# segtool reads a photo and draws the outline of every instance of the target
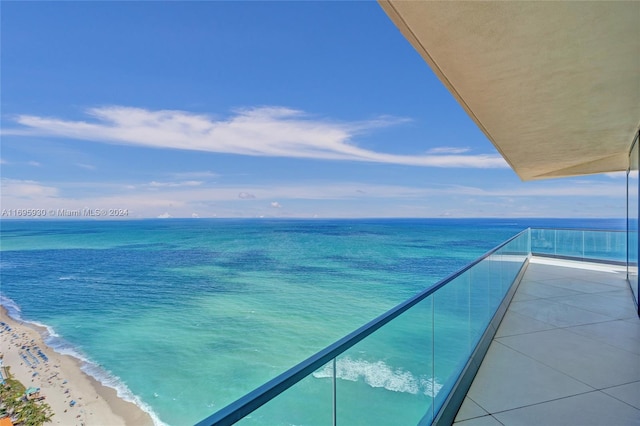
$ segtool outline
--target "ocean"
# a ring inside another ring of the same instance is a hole
[[[397,219],[365,220],[172,219],[164,220],[98,221],[0,221],[0,300],[13,317],[46,326],[49,332],[46,342],[58,352],[71,354],[85,361],[85,371],[151,413],[158,424],[187,425],[197,422],[425,288],[442,279],[527,227],[558,227],[608,229],[625,229],[622,219]],[[347,357],[340,365],[338,377],[346,383],[361,380],[392,398],[438,386],[434,377],[417,380],[406,365],[400,374],[381,360],[364,361]],[[328,372],[319,371],[308,380],[327,381]]]

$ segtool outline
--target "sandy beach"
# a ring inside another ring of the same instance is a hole
[[[51,424],[68,426],[77,425],[115,426],[120,425],[151,426],[153,422],[150,416],[136,405],[118,397],[115,389],[104,386],[82,371],[80,361],[73,357],[55,352],[45,344],[41,335],[44,330],[30,324],[17,322],[9,317],[5,309],[0,306],[0,320],[10,327],[10,331],[4,326],[0,327],[0,352],[3,356],[3,365],[10,367],[10,373],[26,387],[40,387],[40,394],[51,407],[54,414]]]

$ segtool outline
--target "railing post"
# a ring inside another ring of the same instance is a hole
[[[333,368],[333,426],[337,426],[337,410],[336,403],[337,399],[336,392],[336,358],[333,358],[332,366]]]

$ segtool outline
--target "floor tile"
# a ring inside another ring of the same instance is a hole
[[[618,292],[594,293],[569,296],[554,297],[553,301],[565,304],[605,315],[615,319],[632,318],[637,315],[635,311],[635,307],[630,304],[621,303],[620,298],[615,296],[626,295],[631,299],[631,295],[623,291]]]
[[[636,409],[601,392],[596,391],[518,409],[494,414],[494,415],[503,425],[514,426],[567,425],[594,426],[625,426],[640,425],[640,410]]]
[[[538,299],[540,298],[523,292],[518,291],[512,298],[512,302],[518,301],[522,301]]]
[[[468,420],[469,419],[488,415],[488,413],[468,397],[465,397],[462,405],[456,416],[456,421]]]
[[[583,271],[577,270],[573,270],[570,276],[583,280],[591,282],[599,283],[616,287],[623,287],[626,283],[626,272],[619,272],[615,273],[607,272],[603,272],[584,270]]]
[[[530,282],[526,283],[522,283],[517,292],[522,292],[540,298],[563,297],[568,297],[583,294],[584,293],[540,282]]]
[[[533,258],[529,263],[526,273],[525,278],[531,279],[535,279],[539,277],[546,279],[554,277],[560,277],[566,275],[566,268],[561,266],[553,265],[549,265],[540,263],[537,259]]]
[[[487,412],[492,413],[511,409],[590,391],[594,389],[564,374],[500,344],[492,344],[484,360],[469,391],[468,396]]]
[[[574,278],[560,278],[546,281],[544,283],[562,288],[567,289],[578,291],[584,293],[599,293],[604,292],[611,291],[611,286],[604,284],[593,282],[587,281],[582,279]]]
[[[508,311],[507,312],[496,333],[496,337],[501,337],[520,334],[524,334],[539,331],[546,330],[554,328],[554,326],[548,323],[536,320],[527,316],[516,313],[518,312]]]
[[[640,410],[640,381],[639,381],[611,388],[606,389],[602,390],[607,394],[612,396],[617,399],[635,407]]]
[[[502,337],[496,340],[501,343],[538,361],[597,389],[601,389],[640,380],[640,356],[563,329],[555,329],[522,335]]]
[[[469,420],[461,421],[459,422],[457,421],[453,424],[460,426],[502,426],[504,425],[490,415],[486,415],[486,416],[474,418]]]
[[[636,354],[640,355],[640,322],[637,318],[631,321],[619,320],[573,327],[567,328],[567,331],[573,332],[581,335]]]
[[[590,311],[560,303],[553,302],[547,299],[536,300],[512,302],[509,307],[511,311],[530,317],[539,321],[545,322],[560,327],[589,324],[600,322],[609,321],[613,318]]]
[[[553,271],[547,272],[543,269],[542,269],[537,265],[534,266],[530,264],[523,278],[523,281],[527,280],[538,281],[544,282],[550,279],[558,279],[563,277],[563,273],[553,273]]]

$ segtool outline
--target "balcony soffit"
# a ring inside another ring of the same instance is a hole
[[[519,176],[526,180],[626,170],[628,166],[628,151],[640,123],[640,2],[448,2],[379,0],[380,5],[407,39],[430,66]]]

